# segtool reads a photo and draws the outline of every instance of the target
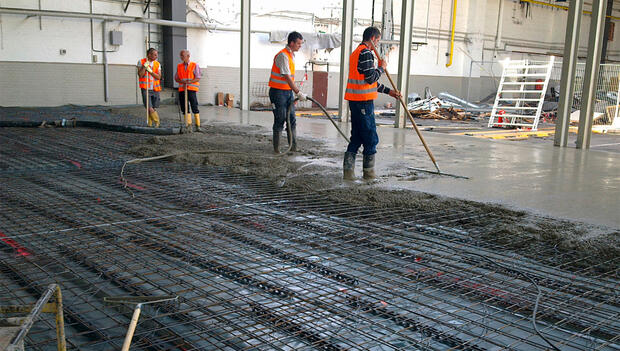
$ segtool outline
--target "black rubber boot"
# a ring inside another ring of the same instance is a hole
[[[280,138],[281,132],[279,131],[273,131],[273,145],[274,153],[279,154],[280,152],[279,148],[280,142]]]
[[[356,154],[351,152],[345,152],[343,163],[343,179],[346,180],[351,181],[355,180],[355,172],[354,174],[355,162]]]
[[[372,155],[364,155],[363,158],[363,179],[368,180],[372,180],[376,179],[376,175],[374,170],[375,160],[375,156],[374,154]]]

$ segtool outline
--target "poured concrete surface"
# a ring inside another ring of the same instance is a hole
[[[378,127],[380,141],[376,158],[378,174],[382,185],[400,189],[409,189],[475,201],[495,203],[544,215],[620,228],[620,154],[613,152],[554,147],[551,143],[524,143],[509,141],[483,140],[470,137],[428,132],[423,133],[443,172],[471,177],[467,180],[419,173],[406,169],[412,167],[435,170],[417,136],[411,129],[403,130],[390,127]],[[270,131],[273,118],[271,112],[242,111],[217,107],[202,107],[201,115],[203,122],[227,122],[233,124],[265,126]],[[298,136],[303,137],[319,138],[331,150],[344,152],[346,143],[329,121],[321,119],[297,118]],[[325,162],[340,168],[340,160],[336,159]],[[347,134],[351,127],[346,123],[338,123]],[[361,157],[358,157],[357,172],[361,172]]]

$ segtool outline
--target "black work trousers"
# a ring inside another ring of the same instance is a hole
[[[192,112],[195,114],[199,113],[197,97],[196,91],[188,90],[187,91],[188,103],[191,107]],[[185,91],[179,91],[178,96],[178,102],[180,106],[182,113],[184,114],[186,113],[185,108]]]

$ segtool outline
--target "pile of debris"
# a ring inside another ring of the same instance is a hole
[[[407,106],[409,110],[414,118],[429,119],[456,120],[463,120],[474,119],[471,113],[466,111],[463,107],[479,109],[480,107],[447,93],[440,93],[438,98],[433,96],[411,102]]]
[[[428,110],[421,109],[417,110],[409,110],[414,118],[429,119],[454,120],[466,120],[473,119],[472,114],[461,109],[450,107],[448,108],[438,108],[432,111]]]

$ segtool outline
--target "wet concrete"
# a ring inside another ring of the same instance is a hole
[[[479,202],[500,204],[515,209],[552,217],[620,228],[620,157],[617,153],[554,147],[551,141],[547,144],[531,144],[508,141],[483,140],[470,137],[429,132],[422,132],[443,172],[467,176],[468,180],[433,175],[409,170],[408,167],[414,167],[435,170],[414,131],[383,126],[378,128],[380,142],[376,158],[379,180],[377,185],[393,189],[406,189]],[[257,112],[215,107],[202,107],[203,123],[229,123],[233,125],[249,125],[262,126],[270,129],[272,121],[271,112]],[[316,139],[336,155],[345,151],[346,142],[327,120],[298,118],[298,136]],[[330,160],[314,161],[324,165],[339,168],[341,160],[337,156]],[[349,124],[338,122],[343,130],[350,130]],[[359,160],[356,169],[361,174],[361,161]],[[269,137],[263,141],[269,143]]]
[[[353,183],[343,182],[341,164],[346,142],[327,119],[298,118],[298,132],[300,152],[274,156],[271,145],[272,114],[268,112],[249,112],[232,109],[201,106],[203,133],[140,138],[128,152],[136,158],[176,153],[169,161],[192,164],[223,166],[235,173],[257,176],[292,191],[300,190],[318,193],[335,203],[354,204],[390,211],[405,208],[423,214],[441,217],[448,213],[474,213],[479,222],[477,236],[506,248],[535,254],[552,248],[568,253],[560,258],[552,257],[553,264],[564,263],[575,265],[574,256],[578,252],[580,266],[595,265],[604,271],[617,269],[617,258],[620,254],[620,225],[617,217],[618,177],[617,153],[555,148],[550,144],[495,141],[431,132],[423,132],[443,171],[471,177],[471,179],[457,179],[409,170],[412,166],[432,170],[433,166],[414,132],[385,126],[379,128],[380,141],[377,157],[378,180],[369,184],[360,180]],[[143,125],[142,108],[138,107],[96,109],[101,120],[137,121]],[[176,105],[159,108],[162,125],[178,126],[179,120]],[[361,157],[357,157],[357,175],[361,174]],[[90,107],[84,110],[88,118],[95,118]],[[80,117],[77,107],[68,114]],[[342,128],[348,131],[350,126],[341,122]],[[37,111],[32,111],[32,117],[37,117]]]
[[[388,125],[378,127],[380,142],[376,159],[380,186],[391,189],[406,189],[474,201],[500,204],[512,208],[555,217],[620,228],[620,145],[615,145],[618,139],[599,135],[595,145],[606,145],[606,152],[596,148],[587,151],[553,147],[552,140],[534,140],[527,142],[480,139],[464,136],[433,132],[423,132],[443,172],[471,177],[468,181],[413,171],[407,167],[414,167],[435,170],[413,130],[396,129]],[[142,106],[120,107],[90,107],[64,106],[50,109],[0,109],[1,120],[43,120],[47,118],[77,118],[81,120],[103,120],[124,124],[144,124]],[[312,138],[319,143],[305,148],[311,157],[311,166],[320,165],[339,169],[346,142],[327,119],[298,118],[298,133],[301,138]],[[242,111],[235,109],[201,106],[203,124],[225,124],[233,126],[248,126],[263,137],[246,141],[253,148],[259,144],[261,152],[270,153],[270,133],[272,118],[271,112]],[[179,126],[179,117],[177,105],[164,105],[159,109],[163,126]],[[347,134],[350,127],[347,123],[337,122]],[[437,122],[421,119],[420,124],[426,126]],[[320,158],[313,149],[320,144],[322,151]],[[361,161],[358,159],[357,172],[361,173]]]

